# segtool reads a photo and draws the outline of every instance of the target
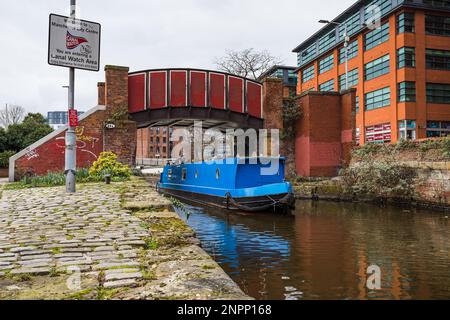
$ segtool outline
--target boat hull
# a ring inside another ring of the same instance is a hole
[[[266,212],[287,213],[295,207],[295,200],[292,193],[287,193],[261,196],[236,198],[229,197],[223,197],[180,190],[160,187],[158,191],[163,194],[182,200],[184,202],[206,206],[219,208],[224,210],[252,212]]]

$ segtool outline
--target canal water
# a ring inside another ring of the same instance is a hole
[[[219,210],[194,207],[188,207],[191,214],[187,222],[196,232],[204,248],[240,286],[247,294],[257,299],[287,299],[291,300],[314,299],[450,299],[450,221],[444,214],[421,210],[408,210],[392,207],[384,208],[363,204],[299,201],[294,216],[282,216],[271,214],[226,214]],[[381,271],[381,290],[368,289],[366,280],[373,280],[367,272],[368,267],[377,265]]]

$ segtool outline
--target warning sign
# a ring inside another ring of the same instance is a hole
[[[100,67],[100,49],[101,25],[96,23],[53,14],[50,14],[49,23],[49,35],[48,64],[53,65],[95,71],[99,71]]]

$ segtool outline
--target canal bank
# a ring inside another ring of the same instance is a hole
[[[292,180],[297,199],[306,199],[357,202],[368,202],[397,205],[420,208],[427,208],[440,211],[450,212],[450,139],[444,137],[443,139],[419,141],[403,141],[393,145],[386,145],[368,144],[353,150],[351,163],[339,172],[335,178],[325,178],[327,179],[295,177]]]
[[[148,183],[142,179],[134,178],[130,181],[111,184],[86,184],[78,186],[78,192],[73,195],[66,194],[63,187],[14,190],[3,190],[0,203],[0,299],[193,299],[249,299],[211,257],[201,249],[193,231],[172,210],[172,203],[149,188]]]

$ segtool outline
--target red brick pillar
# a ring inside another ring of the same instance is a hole
[[[263,83],[263,111],[264,125],[265,129],[283,129],[283,84],[281,79],[273,78],[266,78]]]
[[[283,96],[284,87],[282,79],[272,78],[266,78],[263,82],[263,106],[264,128],[269,130],[269,134],[271,129],[280,129],[280,155],[286,158],[286,175],[289,177],[295,176],[295,137],[288,137],[283,134],[284,126],[284,121],[283,117],[285,100]],[[268,147],[270,151],[270,143]]]
[[[114,66],[109,65],[105,67],[105,91],[106,117],[106,122],[115,124],[114,129],[109,129],[104,126],[104,151],[108,151],[113,152],[118,155],[118,160],[131,166],[135,166],[137,142],[137,127],[135,122],[129,120],[128,109],[128,67]]]
[[[97,87],[98,85],[98,105],[105,105],[106,103],[105,87],[105,83],[103,82],[98,82]]]
[[[351,89],[341,93],[341,127],[342,159],[342,165],[345,169],[350,164],[352,151],[355,145],[356,137],[356,89]]]

